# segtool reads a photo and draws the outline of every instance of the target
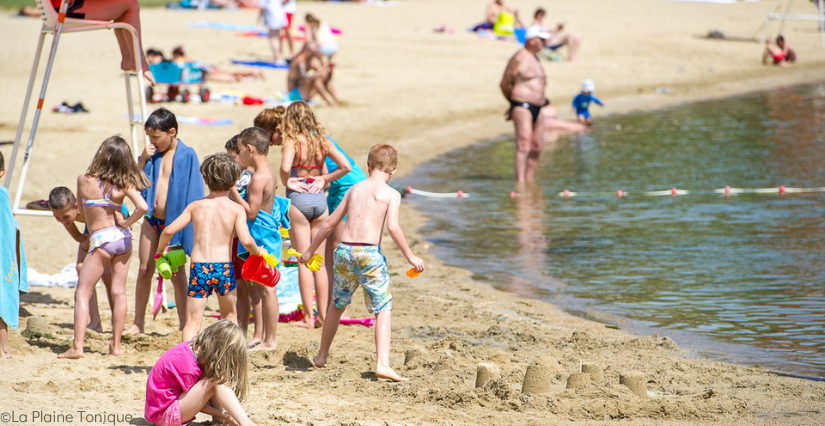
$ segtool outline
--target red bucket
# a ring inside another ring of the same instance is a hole
[[[271,287],[276,286],[281,277],[279,270],[276,268],[270,267],[266,261],[262,257],[250,255],[244,263],[241,271],[241,275],[243,279],[256,282]]]

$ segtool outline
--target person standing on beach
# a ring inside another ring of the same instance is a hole
[[[505,117],[514,121],[516,142],[515,165],[516,180],[519,182],[535,180],[535,172],[542,147],[544,130],[542,108],[550,103],[545,95],[546,77],[537,55],[550,35],[537,26],[530,26],[525,33],[525,45],[509,61],[500,84],[503,95],[511,104]]]

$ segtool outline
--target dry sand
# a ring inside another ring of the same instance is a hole
[[[631,335],[570,316],[545,303],[513,297],[471,280],[467,271],[446,267],[427,253],[429,246],[416,232],[423,218],[405,205],[401,217],[413,249],[428,261],[428,270],[415,281],[403,276],[404,260],[391,243],[385,248],[394,276],[395,316],[391,362],[412,381],[394,385],[375,380],[372,329],[341,326],[327,369],[312,369],[308,358],[317,348],[321,333],[281,324],[277,352],[251,355],[252,394],[243,405],[259,424],[353,425],[360,424],[679,424],[825,425],[825,383],[794,378],[773,372],[690,357],[667,338]],[[344,108],[316,108],[328,131],[360,162],[372,143],[391,142],[402,152],[401,175],[411,173],[415,165],[451,150],[512,131],[501,118],[506,105],[498,89],[500,74],[517,44],[484,40],[463,31],[482,16],[484,1],[404,0],[394,7],[299,2],[299,15],[310,10],[344,30],[336,78]],[[547,7],[549,22],[567,18],[570,29],[585,35],[580,63],[546,62],[549,97],[558,105],[567,105],[584,78],[595,79],[598,95],[610,105],[595,115],[615,114],[823,79],[825,60],[813,23],[788,22],[784,35],[799,48],[800,64],[788,69],[760,65],[760,43],[704,40],[693,36],[717,28],[730,35],[751,36],[765,17],[769,2],[722,5],[644,0],[580,0],[564,2],[514,1],[525,19],[538,4]],[[13,359],[0,361],[1,412],[59,414],[85,413],[130,415],[141,425],[146,376],[154,361],[179,339],[173,311],[148,324],[148,334],[127,340],[123,357],[104,356],[109,335],[90,332],[85,360],[56,360],[71,340],[72,290],[34,288],[23,299],[22,316],[45,315],[53,338],[28,339],[11,332]],[[71,34],[63,38],[46,104],[82,101],[92,113],[72,116],[44,113],[24,200],[44,198],[54,185],[72,186],[102,139],[114,133],[128,134],[122,80],[118,74],[119,54],[112,34]],[[265,39],[240,37],[225,31],[187,27],[186,22],[200,20],[253,24],[254,12],[175,12],[155,9],[142,11],[145,46],[166,50],[183,43],[191,56],[230,68],[229,59],[267,59],[269,52]],[[13,140],[39,26],[38,20],[2,17],[0,57],[0,140]],[[219,150],[231,135],[250,124],[260,108],[214,104],[168,105],[177,115],[235,119],[230,127],[181,126],[180,136],[202,156]],[[74,259],[77,247],[54,220],[20,217],[30,266],[52,274]],[[261,97],[285,90],[285,71],[266,70],[267,81],[238,84],[209,84],[213,90],[242,90]],[[618,381],[621,373],[641,372],[649,397],[640,397]],[[579,372],[580,361],[603,369],[603,381],[574,378],[566,391],[568,375]],[[497,364],[501,377],[475,389],[477,364]],[[538,381],[530,389],[550,389],[545,394],[522,393],[522,381],[528,368]],[[433,33],[439,23],[457,29],[454,35]],[[104,325],[109,330],[107,304],[100,296]],[[795,2],[799,12],[814,12],[809,2]],[[136,273],[128,280],[130,311]],[[353,314],[366,316],[359,297]],[[669,87],[669,95],[655,95],[656,87]],[[275,151],[269,162],[277,166],[281,157]]]

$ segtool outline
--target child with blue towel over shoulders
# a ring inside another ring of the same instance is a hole
[[[575,110],[579,122],[588,126],[592,126],[592,120],[589,111],[590,102],[593,102],[603,107],[604,103],[594,96],[595,87],[594,82],[589,79],[583,80],[581,92],[573,100],[572,105]]]
[[[19,325],[20,292],[28,292],[27,268],[20,229],[12,213],[11,202],[8,190],[0,185],[0,241],[4,242],[0,247],[0,300],[0,358],[11,358],[8,348],[8,326],[16,330]],[[5,176],[4,159],[2,153],[0,153],[0,177]]]

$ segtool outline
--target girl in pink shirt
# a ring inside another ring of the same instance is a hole
[[[220,419],[229,424],[243,426],[254,424],[245,413],[240,404],[248,390],[247,367],[247,348],[245,336],[236,324],[228,320],[221,320],[201,331],[193,340],[179,344],[165,352],[156,363],[149,374],[146,390],[145,419],[158,426],[178,426],[190,423],[199,412],[212,415],[215,420]]]

